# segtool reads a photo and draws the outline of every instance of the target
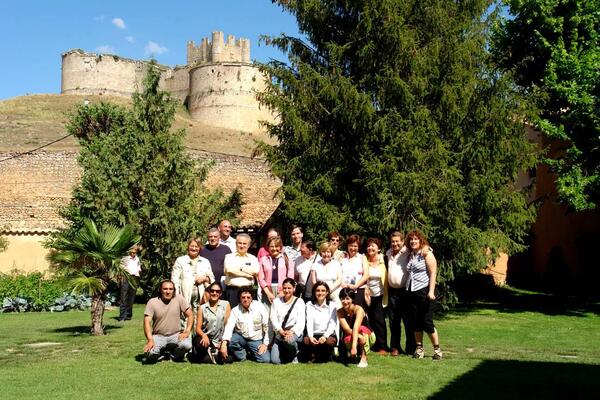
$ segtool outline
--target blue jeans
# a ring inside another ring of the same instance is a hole
[[[262,340],[250,340],[246,339],[237,333],[233,333],[232,337],[229,343],[228,352],[233,353],[234,357],[239,361],[245,361],[247,357],[252,359],[259,363],[269,363],[271,358],[268,350],[261,354],[258,353],[259,346],[263,343]]]
[[[299,337],[293,334],[293,339],[290,343],[277,337],[275,339],[271,351],[271,363],[276,364],[289,363],[297,356],[298,352],[298,345],[302,340],[302,335]]]

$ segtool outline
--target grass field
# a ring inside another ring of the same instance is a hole
[[[600,391],[600,317],[591,310],[578,310],[561,313],[523,310],[516,312],[495,308],[479,308],[459,309],[440,318],[437,323],[445,356],[443,361],[435,362],[430,359],[416,360],[406,357],[385,357],[371,354],[367,370],[335,363],[323,365],[259,365],[249,362],[220,366],[165,362],[154,365],[141,365],[141,351],[145,341],[141,326],[142,305],[137,305],[134,310],[134,320],[123,323],[116,321],[117,310],[106,311],[105,320],[108,334],[102,338],[87,335],[89,316],[88,312],[0,314],[0,399],[180,399],[184,398],[323,399],[481,398],[488,399],[537,398],[594,398]],[[426,352],[431,355],[431,347],[426,344]]]

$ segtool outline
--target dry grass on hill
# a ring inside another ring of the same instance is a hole
[[[69,112],[86,98],[92,102],[108,101],[123,105],[130,104],[130,99],[114,96],[94,96],[43,94],[17,97],[0,101],[0,151],[9,152],[23,152],[40,146],[58,139],[66,135],[65,124],[68,119]],[[178,129],[185,128],[187,135],[187,147],[212,152],[218,152],[233,155],[250,156],[256,140],[273,141],[265,134],[255,134],[208,126],[191,119],[189,113],[182,105],[177,110],[176,118],[173,128]],[[46,151],[70,150],[78,147],[77,141],[70,137],[46,148]]]

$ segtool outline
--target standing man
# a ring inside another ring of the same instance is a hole
[[[416,349],[416,344],[411,321],[410,309],[406,287],[408,275],[407,265],[409,253],[404,245],[403,234],[398,231],[394,231],[390,236],[390,243],[391,247],[386,253],[388,268],[388,307],[391,336],[390,347],[392,356],[397,356],[402,352],[401,343],[401,324],[403,321],[405,332],[405,346],[404,350],[405,354],[412,355]]]
[[[220,243],[220,231],[216,228],[211,228],[208,232],[208,239],[207,243],[201,251],[200,256],[209,260],[211,265],[214,276],[216,282],[220,284],[223,289],[224,286],[223,281],[225,276],[224,273],[224,262],[226,255],[232,253],[231,249],[226,245]]]
[[[148,300],[144,314],[144,331],[147,341],[143,349],[146,354],[146,363],[154,363],[168,356],[174,361],[183,361],[185,355],[193,347],[190,335],[193,323],[193,315],[190,305],[182,296],[175,293],[175,284],[169,280],[165,280],[160,283],[159,296]],[[180,332],[180,317],[183,313],[186,318],[186,325],[184,330]]]
[[[134,302],[136,291],[136,287],[139,280],[141,268],[140,261],[137,255],[139,249],[137,245],[133,245],[126,256],[121,261],[121,267],[131,276],[120,276],[120,310],[119,321],[132,320],[132,307]]]
[[[231,223],[227,219],[220,222],[218,229],[220,233],[220,243],[229,247],[232,253],[236,251],[236,240],[230,236],[232,229]]]
[[[303,231],[301,227],[293,224],[290,234],[291,240],[291,246],[285,246],[284,252],[293,263],[300,255],[300,248],[302,243],[303,237]]]
[[[239,304],[238,292],[240,288],[248,286],[252,287],[257,279],[259,271],[259,264],[257,258],[253,255],[248,253],[248,249],[250,245],[251,239],[249,235],[245,233],[240,233],[236,239],[236,251],[225,256],[224,262],[225,286],[225,294],[224,299],[229,301],[232,309]]]
[[[252,287],[243,287],[238,290],[238,295],[239,305],[232,309],[224,330],[220,351],[223,358],[228,359],[230,352],[234,356],[236,361],[245,361],[248,355],[257,362],[262,363],[270,363],[270,354],[268,349],[269,341],[269,317],[265,308],[259,301],[253,301]]]

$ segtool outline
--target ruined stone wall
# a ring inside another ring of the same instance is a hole
[[[169,92],[171,96],[184,104],[189,94],[189,66],[183,66],[181,67],[176,67],[172,69],[168,69],[161,74],[161,86],[164,90]]]
[[[188,102],[188,108],[192,118],[209,125],[248,132],[258,132],[262,129],[258,121],[263,120],[274,121],[271,113],[265,108],[260,106],[256,98],[256,92],[265,89],[265,78],[256,67],[247,64],[237,63],[223,63],[221,64],[206,64],[192,68],[190,72],[190,96]]]
[[[132,60],[113,55],[105,55],[93,53],[88,53],[78,50],[72,50],[62,55],[61,84],[61,93],[68,94],[97,95],[108,94],[130,97],[136,90],[140,90],[149,64],[143,61]],[[171,68],[160,66],[161,76],[159,84],[161,89],[169,92],[183,103],[189,93],[189,74],[187,66]]]

